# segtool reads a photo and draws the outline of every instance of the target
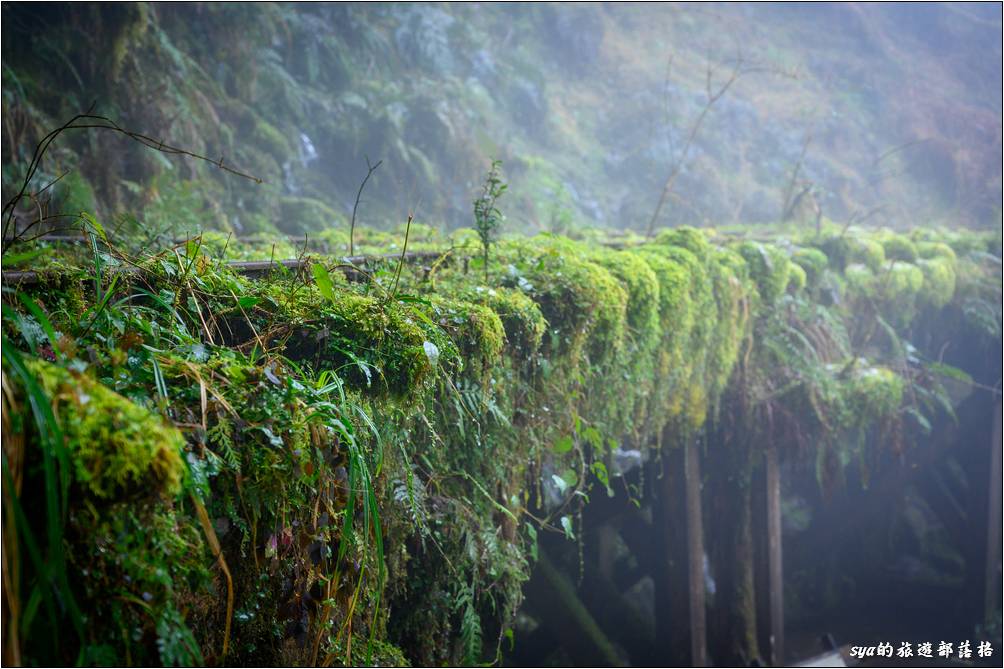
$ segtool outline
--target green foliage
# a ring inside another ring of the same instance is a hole
[[[318,230],[324,230],[345,225],[345,217],[337,213],[329,206],[318,200],[306,197],[285,196],[279,200],[279,227],[286,232],[302,235],[303,233]]]
[[[890,260],[895,260],[912,263],[916,261],[917,257],[917,250],[913,243],[908,238],[897,235],[893,235],[882,240],[882,244],[885,257]]]
[[[746,261],[749,271],[749,276],[755,284],[762,304],[769,309],[785,291],[789,281],[790,261],[781,249],[756,242],[748,241],[739,245],[738,251]]]
[[[954,256],[938,255],[932,258],[919,260],[917,264],[923,274],[923,283],[920,298],[924,303],[936,309],[940,309],[949,303],[954,296],[956,280]]]
[[[501,160],[493,160],[489,171],[483,183],[481,195],[474,201],[474,225],[482,245],[485,277],[487,282],[488,272],[489,250],[497,235],[497,230],[505,218],[497,206],[497,199],[506,192],[507,186],[501,179]]]
[[[828,266],[828,257],[821,251],[814,248],[798,248],[792,255],[792,261],[798,265],[803,270],[805,279],[805,284],[810,287],[817,286]]]
[[[139,495],[163,494],[171,498],[179,492],[184,468],[181,458],[183,440],[177,430],[164,424],[161,419],[85,376],[38,361],[29,365],[43,390],[52,399],[54,412],[60,416],[63,436],[68,443],[76,481],[84,491],[98,499],[127,498]]]
[[[55,575],[38,596],[59,624],[57,601],[76,601],[101,617],[87,620],[87,640],[64,645],[97,661],[192,663],[218,661],[224,638],[227,585],[210,546],[219,541],[235,587],[228,664],[458,664],[489,660],[516,612],[536,549],[535,505],[572,539],[580,540],[573,518],[597,486],[620,495],[609,451],[624,442],[647,448],[720,428],[732,432],[728,447],[771,441],[815,452],[820,485],[834,486],[853,462],[866,472],[882,437],[950,410],[933,368],[916,362],[904,335],[919,323],[937,323],[941,309],[975,309],[1000,323],[992,285],[1000,264],[971,251],[953,262],[944,248],[918,244],[918,264],[886,259],[878,268],[847,260],[873,239],[831,246],[847,256],[839,261],[805,245],[723,241],[694,229],[666,231],[654,242],[618,250],[547,235],[495,242],[487,268],[499,285],[486,287],[458,255],[415,266],[373,259],[349,281],[339,267],[345,234],[329,233],[305,276],[281,270],[256,280],[238,276],[220,259],[254,253],[255,245],[208,234],[173,253],[131,259],[144,275],[110,280],[114,254],[83,256],[31,299],[17,297],[4,306],[5,365],[37,413],[32,438],[42,445],[23,494],[47,518],[46,545],[67,545],[60,581],[56,556],[40,557],[35,572]],[[366,230],[364,249],[401,252],[402,238]],[[31,657],[46,658],[40,620],[31,629]],[[410,230],[431,246],[441,242],[434,229]],[[535,490],[546,485],[560,501],[553,507]],[[213,538],[199,519],[197,504],[204,504]],[[80,500],[61,521],[67,493]],[[271,255],[271,243],[257,247],[259,257]],[[187,480],[190,500],[176,495]]]

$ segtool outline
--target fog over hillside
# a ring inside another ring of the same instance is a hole
[[[90,107],[128,127],[226,161],[264,179],[263,186],[233,182],[210,168],[170,161],[114,136],[63,137],[39,178],[72,171],[54,190],[73,209],[95,207],[103,213],[143,209],[153,225],[231,229],[244,234],[275,229],[297,234],[345,221],[369,161],[379,162],[360,215],[372,226],[397,226],[412,209],[424,223],[451,228],[469,223],[472,193],[491,158],[500,158],[519,206],[512,207],[509,228],[528,231],[596,225],[635,230],[679,224],[723,225],[815,217],[897,226],[928,224],[991,226],[1001,222],[1001,7],[996,4],[526,4],[110,5],[4,5],[3,30],[4,153],[4,193],[10,191],[40,135]],[[666,202],[652,221],[663,190]],[[171,221],[157,213],[170,207]]]

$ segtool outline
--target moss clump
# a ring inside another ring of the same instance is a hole
[[[755,284],[762,303],[766,307],[771,306],[785,291],[788,284],[791,262],[781,249],[753,241],[745,241],[738,247],[738,251],[745,260],[749,269],[749,275]]]
[[[787,287],[788,292],[795,293],[805,288],[807,284],[807,275],[805,270],[799,265],[795,263],[792,263],[789,272],[789,279]]]
[[[862,263],[874,271],[876,271],[886,264],[886,256],[884,246],[873,239],[857,238],[851,240],[849,257],[850,261],[855,262]]]
[[[916,261],[917,257],[917,250],[912,241],[903,236],[896,235],[885,238],[882,242],[884,253],[887,259],[912,263]]]
[[[848,411],[852,421],[860,426],[866,426],[895,413],[901,405],[905,386],[904,379],[890,369],[883,367],[866,367],[857,370],[845,386],[845,395]]]
[[[671,260],[655,246],[646,246],[636,251],[654,271],[659,284],[659,328],[661,332],[661,342],[656,352],[652,374],[653,384],[645,414],[648,418],[650,431],[657,434],[668,421],[682,412],[682,403],[678,389],[689,376],[686,354],[692,334],[696,315],[690,289],[690,279],[686,267]]]
[[[954,264],[957,259],[957,255],[950,245],[942,242],[919,241],[915,243],[917,251],[918,257],[924,259],[944,259],[949,261]]]
[[[879,275],[879,294],[889,300],[904,299],[919,293],[923,285],[924,279],[923,274],[917,266],[909,264],[896,262],[884,275]]]
[[[653,407],[654,412],[662,411],[671,419],[681,419],[680,427],[690,431],[705,423],[709,397],[708,369],[707,362],[718,313],[708,258],[701,260],[685,248],[653,244],[641,250],[660,278],[660,296],[665,292],[668,302],[664,305],[671,314],[659,312],[663,327],[675,333],[665,341],[657,363],[657,383],[665,385],[667,393],[659,393],[657,400],[661,406]],[[669,262],[669,266],[662,263],[659,259]]]
[[[410,306],[381,300],[347,291],[337,290],[334,301],[323,303],[320,321],[314,328],[322,339],[324,361],[359,388],[367,392],[402,397],[410,395],[433,375],[437,365],[459,366],[459,352],[438,327],[420,325],[422,319],[415,315]]]
[[[861,294],[870,296],[875,293],[875,288],[876,278],[874,272],[865,265],[857,263],[846,266],[844,273],[844,277],[849,288]]]
[[[746,264],[742,256],[730,249],[720,249],[715,251],[710,267],[714,286],[714,293],[718,311],[708,357],[708,370],[707,375],[712,402],[716,402],[726,386],[736,363],[740,346],[747,333],[749,322],[749,307],[748,296],[751,290]]]
[[[28,364],[44,390],[50,398],[72,458],[75,478],[80,487],[93,497],[106,500],[158,494],[173,496],[179,492],[185,468],[181,455],[184,444],[181,434],[147,409],[133,403],[90,378],[35,359]]]
[[[556,353],[577,359],[584,351],[592,364],[602,364],[613,359],[623,345],[625,332],[627,293],[611,273],[599,265],[582,259],[573,242],[546,240],[543,246],[545,252],[540,254],[540,244],[533,247],[524,245],[511,248],[520,253],[529,266],[527,276],[513,275],[506,277],[505,282],[509,288],[519,287],[535,300],[549,325],[553,341],[557,343]]]
[[[518,356],[527,358],[535,354],[540,347],[543,336],[547,329],[547,323],[536,303],[520,290],[505,288],[487,288],[479,286],[466,292],[464,296],[468,301],[485,304],[496,313],[502,324],[507,345]]]
[[[831,235],[811,244],[824,252],[828,259],[830,266],[840,271],[850,264],[857,263],[862,264],[876,271],[884,265],[886,261],[884,249],[880,243],[864,236],[864,232],[859,229],[852,228],[839,235]]]
[[[456,345],[462,359],[470,363],[468,367],[483,370],[487,369],[498,362],[505,343],[505,331],[498,315],[489,306],[458,300],[451,300],[436,296],[430,300],[430,305],[424,310],[433,322],[445,331]]]
[[[712,247],[706,234],[701,230],[688,226],[662,231],[656,238],[655,243],[659,245],[675,246],[686,249],[696,257],[702,259],[707,258],[712,251]]]
[[[924,275],[918,267],[910,264],[895,262],[887,268],[877,273],[862,264],[853,264],[848,266],[845,271],[845,277],[849,286],[854,290],[867,297],[887,301],[904,300],[913,296],[920,292],[924,282]]]
[[[828,259],[825,253],[815,248],[806,248],[798,248],[792,255],[792,261],[804,271],[807,286],[811,287],[815,287],[828,267]]]
[[[621,282],[627,292],[627,324],[634,336],[647,337],[656,331],[658,320],[659,285],[655,274],[642,258],[629,252],[621,251],[594,254],[595,262],[605,268]]]
[[[956,275],[953,261],[943,256],[919,260],[917,265],[923,275],[923,283],[919,298],[922,303],[937,309],[942,307],[949,303],[954,295],[956,283]]]

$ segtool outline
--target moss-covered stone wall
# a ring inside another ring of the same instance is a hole
[[[494,658],[509,638],[541,532],[556,530],[575,540],[577,514],[592,494],[631,494],[615,486],[614,453],[630,446],[658,458],[661,449],[725,424],[754,425],[745,448],[756,450],[765,406],[814,442],[821,485],[829,485],[852,463],[867,460],[867,431],[928,421],[936,408],[916,397],[939,392],[935,369],[908,347],[913,325],[935,313],[970,319],[990,341],[1000,337],[1000,241],[979,234],[919,231],[910,235],[852,229],[762,240],[681,228],[619,250],[547,235],[497,243],[485,274],[461,235],[437,261],[402,266],[386,260],[344,279],[337,256],[315,256],[313,271],[251,280],[233,273],[222,261],[250,251],[206,238],[143,261],[144,273],[114,280],[100,270],[63,268],[59,286],[4,295],[4,469],[21,493],[4,501],[20,569],[11,589],[13,640],[25,661],[118,664],[469,664]],[[418,230],[413,248],[447,246]],[[362,247],[386,250],[393,236]]]

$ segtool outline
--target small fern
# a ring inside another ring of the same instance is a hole
[[[476,597],[472,584],[461,583],[456,596],[455,609],[461,613],[460,637],[464,652],[464,666],[474,666],[479,663],[483,650],[481,619],[476,607]]]

